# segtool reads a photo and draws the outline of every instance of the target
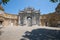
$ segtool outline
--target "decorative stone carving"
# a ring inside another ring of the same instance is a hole
[[[17,22],[20,22],[20,25],[26,25],[30,26],[35,25],[39,25],[40,20],[39,17],[40,19],[40,14],[39,10],[34,10],[34,8],[26,8],[20,12],[18,17],[20,17],[20,20]],[[21,14],[21,12],[22,12],[22,13]]]

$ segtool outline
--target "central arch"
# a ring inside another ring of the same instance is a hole
[[[27,17],[27,22],[28,26],[32,26],[32,17],[30,16]]]

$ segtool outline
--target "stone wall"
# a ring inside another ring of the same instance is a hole
[[[17,26],[18,22],[17,24],[18,19],[17,21],[17,15],[7,14],[0,14],[0,24],[2,21],[2,26],[6,27],[7,26]]]

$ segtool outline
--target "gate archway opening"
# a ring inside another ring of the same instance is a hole
[[[27,18],[27,22],[28,26],[32,26],[32,17],[28,16]]]

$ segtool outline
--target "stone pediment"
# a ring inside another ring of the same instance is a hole
[[[35,10],[35,9],[31,7],[26,7],[28,8],[23,8],[25,9],[19,12],[21,13],[40,13],[40,10]]]
[[[35,10],[35,9],[31,7],[26,7],[28,8],[23,9],[27,11]]]

